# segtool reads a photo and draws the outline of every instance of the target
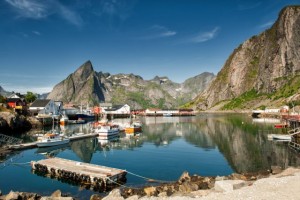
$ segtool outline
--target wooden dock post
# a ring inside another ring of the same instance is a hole
[[[97,165],[69,160],[60,158],[51,158],[38,161],[31,161],[31,165],[34,172],[41,175],[45,176],[49,176],[52,178],[56,178],[59,180],[64,180],[74,184],[80,185],[84,185],[90,188],[91,186],[95,190],[106,191],[126,182],[126,176],[127,172],[124,170],[113,168]]]

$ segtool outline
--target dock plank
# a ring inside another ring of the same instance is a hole
[[[96,176],[108,177],[116,175],[120,173],[124,172],[124,170],[122,170],[114,168],[110,168],[103,166],[86,163],[78,162],[64,159],[60,158],[48,158],[50,159],[46,159],[38,161],[37,162],[37,163],[48,166],[48,167],[61,169],[88,175],[95,177]]]

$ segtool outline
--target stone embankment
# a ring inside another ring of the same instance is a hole
[[[300,195],[300,169],[293,168],[289,168],[281,172],[280,168],[275,167],[269,173],[251,174],[235,174],[225,177],[217,177],[206,182],[207,189],[196,187],[197,183],[193,183],[193,178],[185,174],[173,185],[175,190],[171,190],[175,193],[169,193],[170,189],[168,186],[148,187],[144,188],[140,194],[136,194],[132,192],[132,195],[126,196],[126,191],[133,191],[130,189],[116,189],[110,192],[111,193],[102,200],[122,200],[126,199],[133,200],[139,199],[146,200],[159,200],[163,199],[168,200],[191,200],[195,199],[208,200],[214,200],[223,199],[227,200],[240,199],[263,200],[286,199],[299,199]],[[179,186],[178,190],[175,189]]]
[[[156,186],[149,186],[142,188],[133,188],[121,187],[110,192],[108,196],[104,197],[99,194],[95,194],[90,197],[90,200],[125,200],[123,199],[134,200],[140,199],[145,200],[159,200],[163,199],[168,200],[191,200],[195,199],[208,200],[214,200],[223,199],[227,200],[238,199],[264,200],[285,199],[299,199],[300,195],[300,168],[289,168],[283,171],[278,167],[273,167],[272,170],[266,172],[254,174],[233,174],[225,177],[203,177],[195,175],[191,176],[186,172],[181,176],[177,182],[173,183],[163,184]],[[9,194],[0,196],[0,200],[5,200],[26,199],[37,200],[41,199],[46,200],[73,200],[73,197],[67,197],[58,190],[51,195],[52,196],[44,197],[34,193],[18,192],[10,192]]]

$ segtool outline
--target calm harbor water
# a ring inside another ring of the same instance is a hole
[[[11,190],[18,191],[37,192],[41,194],[48,195],[57,189],[81,199],[88,199],[94,191],[89,190],[48,178],[32,174],[28,161],[43,159],[49,155],[73,160],[124,169],[132,173],[153,179],[168,181],[176,181],[183,172],[187,171],[191,174],[197,174],[203,176],[216,176],[228,175],[234,172],[240,173],[245,172],[254,172],[269,169],[273,164],[284,168],[290,166],[300,166],[300,160],[299,155],[289,148],[287,143],[268,141],[267,134],[282,131],[273,129],[274,124],[267,121],[255,121],[247,115],[233,114],[207,114],[192,117],[151,117],[139,118],[143,125],[143,132],[137,137],[121,134],[118,140],[110,141],[99,141],[95,138],[76,141],[67,146],[61,148],[43,149],[32,149],[19,152],[9,156],[4,162],[0,163],[0,189],[3,193],[7,193]],[[60,129],[67,134],[78,132],[90,132],[91,124],[69,125]],[[126,186],[138,187],[149,183],[145,180],[131,174],[127,174]],[[22,138],[27,141],[33,141],[32,132]],[[124,123],[127,119],[114,119]]]

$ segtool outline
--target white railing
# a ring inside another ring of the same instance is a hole
[[[0,143],[9,144],[18,144],[22,142],[22,139],[17,138],[9,136],[2,134],[0,134]]]

